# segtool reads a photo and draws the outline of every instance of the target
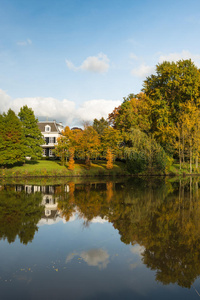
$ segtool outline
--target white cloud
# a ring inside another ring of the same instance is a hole
[[[103,99],[86,101],[80,107],[76,108],[75,102],[65,99],[61,100],[51,97],[35,97],[19,98],[13,99],[4,91],[0,89],[0,105],[1,113],[6,112],[10,108],[14,110],[17,115],[20,109],[25,105],[33,109],[36,117],[40,120],[47,120],[45,119],[60,121],[65,125],[72,126],[81,126],[84,121],[92,122],[95,118],[99,119],[102,117],[107,118],[109,113],[113,112],[113,109],[121,104],[121,101],[115,100],[107,100]]]
[[[131,74],[134,76],[143,78],[147,76],[152,74],[155,70],[155,67],[149,66],[145,64],[141,64],[139,67],[132,69]]]
[[[175,62],[179,60],[191,59],[199,68],[200,64],[200,55],[198,54],[192,54],[190,51],[184,50],[183,51],[178,53],[179,52],[168,53],[170,54],[164,54],[160,55],[159,59],[159,63],[162,63],[164,61],[168,61],[172,62],[173,61]]]
[[[17,44],[19,46],[27,46],[32,44],[32,41],[29,39],[27,39],[23,41],[18,41]]]
[[[61,102],[57,99],[50,97],[45,98],[43,97],[36,97],[34,98],[19,98],[15,99],[10,103],[11,107],[15,112],[19,112],[20,108],[25,105],[32,108],[35,114],[38,118],[45,118],[54,119],[58,121],[64,121],[68,124],[70,124],[73,120],[73,118],[76,112],[75,107],[75,103],[64,98]]]
[[[71,70],[75,71],[82,70],[97,73],[104,73],[108,71],[109,67],[109,60],[106,54],[101,53],[96,56],[91,56],[87,57],[79,67],[76,67],[71,61],[67,60],[66,61],[67,67]]]
[[[92,100],[84,102],[82,106],[77,110],[77,114],[81,120],[81,118],[85,121],[90,121],[94,120],[94,118],[100,119],[102,117],[107,118],[109,113],[111,113],[115,107],[118,107],[121,103],[121,101],[116,100],[108,100],[100,99],[98,100]]]
[[[100,269],[105,269],[107,266],[109,262],[109,254],[104,250],[100,248],[101,249],[93,249],[80,253],[80,254],[75,252],[68,255],[66,259],[66,263],[70,262],[75,256],[79,256],[90,266],[98,267]]]

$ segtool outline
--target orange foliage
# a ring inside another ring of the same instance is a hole
[[[74,165],[74,150],[75,149],[71,148],[69,150],[69,162],[68,169],[70,170],[74,170],[75,166]]]
[[[110,149],[108,149],[107,152],[106,157],[107,161],[106,168],[108,169],[112,169],[113,167],[113,155]]]

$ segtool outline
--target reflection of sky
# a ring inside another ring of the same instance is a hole
[[[130,263],[129,267],[131,271],[132,270],[141,266],[142,266],[142,262],[141,260],[142,254],[145,249],[144,247],[137,244],[135,245],[134,246],[130,248],[130,252],[134,255],[132,256],[134,257],[130,258]]]
[[[131,247],[130,251],[134,254],[136,254],[140,256],[141,258],[143,251],[144,253],[145,248],[144,247],[137,244],[135,245],[132,247]]]
[[[79,256],[90,266],[98,267],[100,269],[105,269],[107,266],[109,262],[109,255],[106,250],[100,249],[92,249],[87,251],[86,251],[79,253],[81,254],[76,253],[72,253],[68,255],[66,259],[66,263],[70,262],[75,256]]]
[[[53,218],[41,218],[41,219],[37,225],[39,226],[48,225],[52,225],[61,222],[66,223],[66,221],[64,217],[60,217],[62,216],[60,215]],[[106,218],[102,218],[98,216],[98,217],[93,218],[90,222],[91,223],[96,223],[103,224],[107,222],[108,222]],[[79,216],[76,211],[76,213],[73,213],[72,215],[67,222],[71,222],[76,221],[79,217]],[[83,218],[82,219],[83,221],[87,221],[87,219]]]
[[[0,271],[1,299],[11,300],[17,297],[19,299],[34,299],[41,300],[46,299],[51,300],[56,299],[85,300],[102,299],[106,300],[141,299],[180,299],[179,296],[183,299],[196,299],[191,296],[197,296],[187,290],[174,286],[165,286],[155,282],[155,273],[142,264],[141,259],[141,254],[144,249],[137,244],[133,246],[123,244],[120,240],[120,236],[111,223],[107,222],[103,224],[99,223],[91,223],[89,227],[83,229],[82,225],[83,220],[77,218],[72,222],[65,222],[61,221],[50,226],[41,226],[35,236],[34,241],[27,246],[20,244],[18,240],[11,245],[2,240],[0,242],[0,248],[1,266]]]
[[[56,217],[55,219],[47,218],[46,219],[44,218],[41,219],[37,225],[39,226],[48,225],[53,225],[60,222],[66,223],[65,219],[60,217]]]
[[[12,299],[34,299],[41,300],[46,299],[50,300],[57,299],[83,300],[104,299],[126,300],[133,299],[139,300],[146,299],[161,300],[176,299],[185,299],[192,300],[198,298],[194,290],[183,289],[175,285],[164,286],[160,283],[155,282],[155,271],[150,270],[143,264],[141,259],[144,248],[137,244],[133,246],[122,243],[118,231],[114,228],[112,224],[99,217],[94,218],[90,223],[90,227],[83,227],[84,220],[76,213],[67,222],[59,216],[55,219],[43,219],[39,222],[40,228],[35,234],[34,240],[26,246],[20,243],[18,238],[15,243],[9,244],[6,241],[0,240],[0,255],[1,259],[0,272],[1,299],[11,300]],[[194,286],[199,290],[199,283],[197,279]],[[41,226],[47,224],[52,226]]]

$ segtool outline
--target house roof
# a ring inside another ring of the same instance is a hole
[[[56,121],[39,121],[37,125],[41,132],[45,132],[45,126],[48,125],[51,127],[51,132],[61,132],[64,128],[64,126],[60,123],[56,123]]]

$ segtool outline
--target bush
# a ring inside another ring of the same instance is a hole
[[[127,168],[130,173],[135,174],[140,173],[146,171],[149,173],[154,173],[160,172],[164,173],[171,165],[172,161],[166,154],[164,150],[153,138],[142,132],[138,129],[133,129],[130,134],[128,143],[130,146],[125,148],[125,155],[127,164]]]

